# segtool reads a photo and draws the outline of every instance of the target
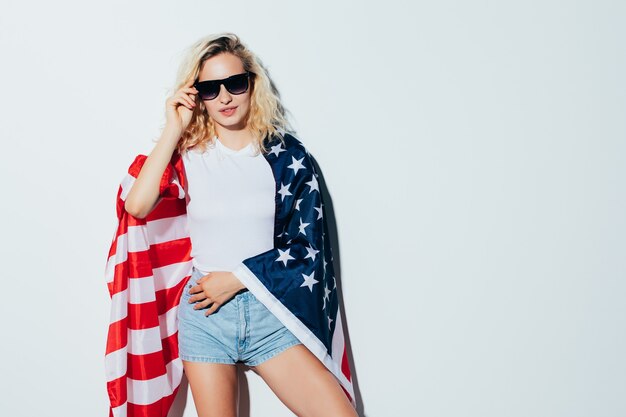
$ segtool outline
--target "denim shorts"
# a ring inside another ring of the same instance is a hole
[[[290,347],[302,343],[247,289],[238,293],[209,316],[204,315],[210,306],[199,309],[193,308],[196,303],[189,303],[189,289],[204,275],[194,267],[192,274],[181,295],[178,312],[178,335],[179,355],[182,360],[196,362],[207,362],[233,364],[240,362],[250,366],[255,366]]]

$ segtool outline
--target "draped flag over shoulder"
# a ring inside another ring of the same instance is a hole
[[[118,223],[109,252],[105,273],[111,300],[111,312],[105,357],[105,368],[110,406],[110,417],[166,417],[180,385],[183,369],[178,353],[178,337],[177,314],[180,297],[192,271],[191,244],[187,223],[184,167],[179,154],[175,152],[160,181],[160,200],[146,219],[138,219],[125,212],[124,202],[147,157],[139,154],[129,168],[119,187],[116,206]],[[333,264],[332,252],[322,197],[311,155],[301,142],[287,132],[282,143],[277,135],[268,142],[272,152],[264,155],[273,172],[276,182],[275,236],[273,249],[244,260],[232,271],[242,282],[336,377],[352,405],[356,407]]]

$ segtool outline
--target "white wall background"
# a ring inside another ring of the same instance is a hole
[[[105,416],[108,411],[104,373],[104,350],[110,304],[103,271],[115,223],[115,196],[120,179],[136,154],[150,151],[164,121],[166,90],[172,86],[182,50],[203,34],[234,31],[264,60],[279,88],[301,138],[319,162],[332,198],[339,234],[343,290],[362,417],[407,416],[535,416],[626,416],[626,281],[626,101],[625,4],[617,1],[474,1],[406,2],[398,1],[232,2],[190,1],[22,2],[0,1],[0,139],[2,264],[0,416]],[[247,372],[250,416],[292,416],[255,373]],[[185,416],[196,416],[190,389]]]

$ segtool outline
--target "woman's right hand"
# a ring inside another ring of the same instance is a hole
[[[189,124],[194,110],[196,106],[196,98],[198,91],[193,85],[193,80],[186,85],[182,87],[172,96],[166,100],[166,125],[167,125],[175,129],[180,133],[180,137]]]

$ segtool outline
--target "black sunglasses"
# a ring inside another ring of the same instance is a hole
[[[199,97],[203,100],[214,100],[219,94],[222,83],[229,93],[236,95],[243,94],[248,90],[249,84],[249,76],[254,74],[246,70],[244,73],[233,75],[227,78],[218,80],[195,81],[193,85],[198,91]]]

